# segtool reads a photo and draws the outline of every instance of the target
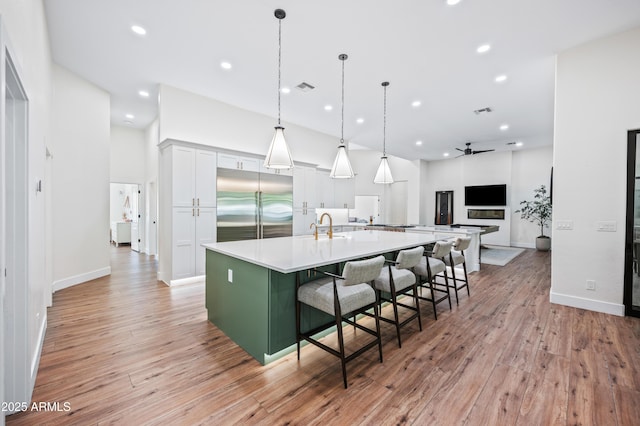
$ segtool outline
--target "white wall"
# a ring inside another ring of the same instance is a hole
[[[131,183],[144,184],[146,176],[146,160],[147,162],[145,139],[145,132],[142,130],[119,126],[111,126],[110,153],[110,181],[116,183]]]
[[[50,249],[51,233],[47,213],[50,212],[49,196],[52,187],[50,177],[46,172],[45,163],[45,145],[50,146],[51,141],[47,139],[50,123],[49,110],[51,94],[51,60],[46,23],[42,2],[37,0],[23,1],[0,0],[0,5],[2,29],[7,36],[15,54],[14,61],[20,70],[21,78],[29,99],[29,123],[28,180],[30,189],[37,180],[43,180],[43,192],[36,195],[35,191],[29,191],[28,200],[29,205],[28,218],[29,233],[28,290],[28,330],[23,330],[28,337],[28,363],[31,369],[31,381],[33,385],[37,369],[40,349],[46,325],[46,307],[49,302],[51,270]],[[4,400],[4,381],[0,381],[0,400]],[[0,328],[4,327],[4,313],[0,311]],[[0,362],[0,378],[3,377],[4,362]],[[4,235],[0,235],[0,242],[5,241]],[[0,415],[0,425],[4,420],[4,416]],[[0,351],[4,352],[0,343]],[[4,264],[4,258],[0,263]]]
[[[433,226],[435,215],[435,191],[454,191],[454,223],[488,224],[500,226],[500,231],[482,237],[482,243],[510,246],[535,247],[535,237],[539,235],[539,230],[535,225],[520,219],[519,213],[513,213],[518,209],[520,201],[533,198],[533,189],[543,184],[548,186],[552,161],[553,148],[549,146],[544,148],[516,151],[502,151],[429,162],[421,165],[421,179],[424,183],[423,200],[426,206],[421,213],[421,218],[427,218],[422,222]],[[493,184],[507,184],[507,206],[501,208],[505,208],[505,220],[467,220],[467,209],[464,204],[464,187],[470,185],[490,185]]]
[[[158,160],[159,124],[157,119],[149,125],[144,134],[144,145],[146,162],[145,175],[145,219],[145,243],[144,252],[151,255],[156,255],[158,251],[157,248],[157,225],[159,216],[158,211]]]
[[[640,27],[633,30],[591,42],[563,52],[557,56],[554,169],[554,224],[559,220],[573,220],[573,230],[552,230],[552,276],[551,301],[577,307],[623,315],[623,287],[625,242],[627,130],[640,129]],[[616,221],[617,232],[597,232],[596,227],[598,221]],[[586,280],[596,280],[596,291],[586,290]]]
[[[54,91],[52,106],[52,137],[55,147],[53,163],[53,177],[55,184],[53,196],[53,251],[54,255],[53,286],[56,290],[105,275],[110,274],[109,238],[110,122],[110,105],[109,94],[58,65],[53,65]]]
[[[238,108],[218,101],[165,85],[160,85],[159,127],[159,140],[173,139],[226,149],[261,155],[265,155],[268,150],[277,122],[275,118]],[[328,169],[332,167],[339,142],[338,138],[284,122],[286,139],[295,162],[304,162]]]

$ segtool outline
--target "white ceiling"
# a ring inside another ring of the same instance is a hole
[[[345,64],[345,139],[360,146],[382,150],[383,95],[381,81],[390,81],[387,93],[387,152],[408,159],[442,159],[443,153],[460,154],[454,149],[471,140],[473,149],[513,149],[509,142],[522,141],[525,149],[553,143],[554,54],[585,42],[640,26],[640,0],[462,0],[457,6],[448,6],[445,0],[306,0],[44,0],[54,61],[111,93],[112,124],[144,128],[156,117],[158,84],[163,83],[271,116],[277,117],[277,69],[278,21],[272,14],[277,7],[286,10],[287,16],[282,22],[282,85],[291,88],[291,94],[282,94],[282,120],[340,137],[340,52],[350,55]],[[304,81],[317,87],[307,94],[294,87]],[[130,28],[134,23],[147,29],[145,37],[134,34]],[[489,43],[492,49],[484,54],[475,53],[477,46]],[[489,106],[494,112],[477,115],[472,111]],[[509,76],[504,83],[495,83],[495,77],[502,74]],[[222,60],[232,63],[231,71],[220,68]],[[148,90],[152,96],[143,100],[137,91]],[[127,112],[135,116],[131,124],[125,124]],[[414,99],[423,102],[419,108],[411,107]],[[506,132],[498,129],[503,123],[510,126]],[[329,113],[323,109],[328,103],[334,107]],[[361,125],[355,122],[360,116],[366,120]]]

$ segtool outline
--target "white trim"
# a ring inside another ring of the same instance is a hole
[[[204,284],[206,276],[204,275],[200,275],[202,276],[198,276],[181,279],[174,280],[170,280],[168,284],[164,281],[168,286],[172,287],[176,286],[192,284],[199,283]]]
[[[46,331],[47,327],[47,323],[46,310],[45,313],[45,317],[44,317],[40,327],[38,342],[37,346],[34,351],[31,369],[30,381],[31,389],[35,388],[35,383],[39,366]]]
[[[619,316],[625,316],[625,306],[621,304],[617,304],[574,296],[556,293],[552,291],[550,293],[550,302],[552,303],[599,312]]]
[[[515,242],[511,242],[510,245],[511,247],[526,248],[535,249],[536,247],[535,242],[531,243]]]
[[[97,270],[77,275],[59,280],[53,282],[52,288],[54,292],[79,284],[95,279],[103,277],[111,274],[111,270],[110,266],[108,266]]]

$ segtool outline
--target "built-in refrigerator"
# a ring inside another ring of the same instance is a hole
[[[219,242],[291,236],[293,221],[293,181],[291,176],[226,169],[219,168],[217,172],[217,241]]]

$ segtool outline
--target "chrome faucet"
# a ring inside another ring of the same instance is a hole
[[[328,230],[327,234],[330,239],[332,239],[333,233],[332,222],[332,218],[330,214],[325,212],[321,215],[319,223],[322,224],[323,222],[323,218],[326,216],[328,216],[330,221],[329,228],[329,232]]]
[[[315,240],[318,240],[318,229],[316,224],[315,223],[311,223],[310,225],[310,229],[315,227],[314,232],[314,236]]]

